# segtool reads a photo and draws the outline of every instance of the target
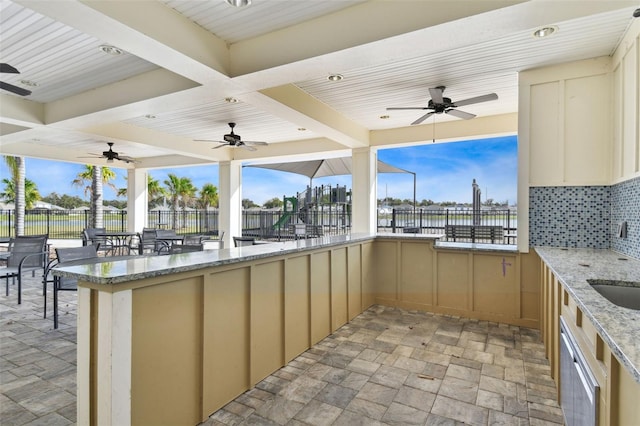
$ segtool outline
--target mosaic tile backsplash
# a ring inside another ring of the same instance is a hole
[[[530,187],[529,225],[530,229],[530,246],[546,246],[609,249],[640,259],[640,178],[636,178],[614,185],[608,186]],[[616,234],[617,226],[620,221],[627,221],[627,238],[619,238]]]
[[[573,186],[569,187],[530,187],[530,204],[529,208],[530,232],[530,246],[544,246],[582,248],[610,248],[610,187],[604,186]]]
[[[640,177],[638,177],[611,187],[611,203],[612,207],[611,214],[612,231],[611,242],[611,248],[616,251],[632,257],[640,259]],[[627,238],[623,239],[618,237],[616,232],[618,223],[623,221],[627,221]]]

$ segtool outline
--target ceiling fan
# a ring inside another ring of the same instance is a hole
[[[4,90],[8,91],[21,96],[29,96],[32,92],[26,89],[7,83],[0,81],[0,88]],[[14,67],[8,64],[4,63],[0,63],[0,73],[6,73],[19,74],[20,72]]]
[[[258,150],[253,146],[265,146],[269,144],[267,142],[255,141],[242,141],[241,136],[234,133],[234,128],[237,124],[233,122],[229,123],[231,130],[229,134],[225,134],[222,141],[205,140],[201,139],[195,141],[213,142],[217,142],[222,144],[213,148],[213,149],[217,149],[225,146],[240,147],[246,149],[250,151],[254,151]]]
[[[431,98],[426,107],[390,107],[385,109],[390,110],[428,110],[430,111],[411,123],[411,125],[416,125],[421,123],[434,114],[439,114],[446,113],[464,119],[473,119],[476,115],[455,109],[458,107],[498,99],[498,95],[493,93],[463,100],[454,102],[449,98],[442,96],[446,86],[438,86],[434,88],[429,88]]]
[[[90,154],[93,156],[90,158],[106,158],[108,162],[113,162],[113,160],[117,160],[122,161],[126,163],[134,163],[139,162],[133,158],[127,156],[121,155],[117,152],[113,151],[112,146],[115,144],[112,142],[107,142],[109,148],[107,151],[103,151],[101,155],[97,154]],[[89,158],[87,157],[81,157],[84,158]]]

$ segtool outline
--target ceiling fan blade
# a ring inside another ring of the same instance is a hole
[[[443,98],[443,93],[444,87],[440,86],[439,87],[433,88],[429,88],[429,92],[433,103],[440,104],[438,103],[443,103],[444,99]]]
[[[268,144],[267,142],[259,141],[242,141],[242,144],[252,145],[263,146],[267,146]]]
[[[237,146],[241,148],[245,149],[249,151],[255,151],[258,149],[252,146],[247,145],[243,142],[241,142],[236,145]]]
[[[412,125],[416,125],[421,123],[435,113],[436,112],[430,112],[422,116],[410,124]]]
[[[450,109],[444,112],[448,113],[447,114],[455,116],[459,118],[466,119],[471,119],[475,117],[476,117],[476,115],[462,111],[454,109]]]
[[[131,157],[127,156],[121,156],[121,155],[117,157],[118,160],[123,161],[127,163],[138,163],[139,161]]]
[[[428,109],[427,107],[387,107],[386,110],[423,110]]]
[[[489,101],[498,99],[498,95],[494,93],[484,95],[460,101],[452,102],[456,106],[463,106],[472,104],[477,103]]]
[[[212,142],[221,143],[225,143],[227,142],[217,140],[201,139],[196,139],[193,141],[198,142]]]
[[[4,63],[0,63],[0,73],[12,73],[19,74],[19,71],[14,67],[8,64]]]
[[[221,142],[220,141],[220,145],[214,147],[211,149],[218,149],[226,146],[230,146],[230,144],[229,143]],[[218,142],[217,140],[216,142]]]
[[[11,84],[0,81],[0,89],[3,89],[21,96],[27,96],[31,94],[32,92],[23,88],[15,86]]]

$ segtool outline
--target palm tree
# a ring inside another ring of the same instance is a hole
[[[22,157],[10,156],[5,156],[5,161],[11,171],[13,181],[15,182],[14,190],[15,222],[15,235],[17,236],[24,235],[25,215],[26,202],[25,201],[25,187],[26,165],[24,160]]]
[[[203,229],[209,230],[209,223],[207,210],[211,206],[217,207],[219,202],[218,195],[218,190],[216,186],[210,183],[206,183],[201,187],[200,193],[199,204],[204,210],[201,223],[204,222]]]
[[[149,175],[148,176],[147,187],[149,204],[155,204],[161,199],[167,196],[167,192],[163,186],[162,188],[160,181],[156,179]]]
[[[196,189],[190,178],[185,177],[181,178],[173,174],[169,174],[167,179],[163,182],[167,187],[167,192],[171,195],[172,218],[172,229],[177,229],[178,211],[180,200],[182,200],[183,210],[186,210],[186,205],[196,192]]]
[[[205,183],[202,187],[200,191],[200,196],[199,201],[202,208],[206,211],[210,206],[217,207],[218,205],[218,190],[216,186],[210,183]]]
[[[159,181],[151,176],[152,175],[147,175],[147,187],[148,201],[149,205],[155,204],[158,200],[166,195],[166,191],[161,185]],[[117,189],[117,196],[127,196],[127,187]]]
[[[117,190],[115,186],[109,182],[117,176],[109,167],[103,166],[99,167],[91,165],[85,164],[84,168],[71,183],[75,186],[84,187],[84,194],[90,193],[91,203],[91,227],[99,228],[103,227],[103,185],[107,184],[115,190]]]
[[[34,208],[35,202],[41,199],[41,197],[36,186],[35,182],[25,178],[24,191],[25,209],[28,210]],[[5,178],[1,180],[5,185],[4,191],[0,193],[0,198],[15,204],[16,198],[16,186],[14,180]]]

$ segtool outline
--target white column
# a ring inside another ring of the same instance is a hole
[[[377,181],[376,177],[377,169],[377,152],[370,148],[357,148],[352,151],[352,232],[376,233],[377,227],[376,203],[377,192]]]
[[[147,184],[148,178],[146,169],[129,169],[127,172],[127,196],[128,200],[127,205],[127,230],[133,232],[141,232],[143,227],[146,227],[148,222],[148,189]]]
[[[115,293],[98,292],[98,306],[97,361],[97,424],[126,426],[131,425],[131,418],[132,334],[132,290],[126,290]]]
[[[233,161],[219,162],[219,231],[224,231],[224,247],[232,247],[233,236],[241,236],[242,230],[241,218],[242,210],[242,184],[241,180],[242,172],[241,162]]]

